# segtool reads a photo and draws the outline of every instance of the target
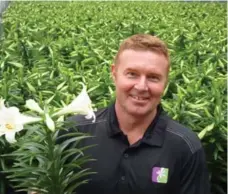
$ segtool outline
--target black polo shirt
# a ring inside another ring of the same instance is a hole
[[[81,186],[77,190],[76,194],[209,194],[209,184],[204,152],[199,139],[195,133],[168,117],[159,105],[157,115],[146,131],[142,139],[130,146],[127,139],[120,129],[113,104],[109,107],[96,112],[96,121],[93,123],[82,116],[73,117],[79,131],[88,133],[95,137],[86,139],[81,142],[81,146],[96,145],[86,150],[84,154],[90,156],[96,160],[86,163],[84,168],[89,168],[96,173],[88,176],[89,182]]]

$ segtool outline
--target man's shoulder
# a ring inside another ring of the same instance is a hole
[[[96,126],[101,123],[101,124],[106,122],[108,117],[108,107],[100,109],[99,108],[96,112],[95,110],[94,112],[96,118],[94,122],[93,119],[88,119],[87,120],[86,115],[77,114],[67,118],[64,125],[64,128],[58,132],[58,136],[61,136],[69,132],[78,132],[89,133],[94,134],[96,130],[94,130],[98,127]],[[101,129],[104,128],[99,126],[100,130]]]
[[[185,147],[186,147],[190,150],[192,154],[202,148],[202,145],[200,140],[196,133],[191,129],[188,127],[169,117],[166,129],[167,134],[170,139],[171,137],[173,142],[174,141],[178,142]]]

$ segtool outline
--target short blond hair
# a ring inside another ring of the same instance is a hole
[[[131,36],[123,41],[120,46],[118,51],[114,59],[114,64],[118,64],[119,57],[121,53],[125,50],[144,51],[149,51],[156,52],[156,53],[164,55],[168,62],[169,64],[169,54],[167,45],[160,39],[158,37],[147,34],[137,34],[132,36]]]

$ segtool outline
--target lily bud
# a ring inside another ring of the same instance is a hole
[[[26,107],[31,110],[39,113],[40,114],[44,114],[44,112],[40,107],[37,102],[36,102],[32,99],[30,99],[26,101],[26,103],[25,107]]]
[[[45,115],[45,121],[47,126],[50,130],[54,132],[55,130],[55,124],[53,120],[51,118],[47,112]]]

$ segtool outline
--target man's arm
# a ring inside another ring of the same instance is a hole
[[[181,177],[181,194],[210,194],[210,186],[208,173],[207,166],[205,158],[205,156],[203,148],[201,148],[188,157],[183,167],[182,166]]]

